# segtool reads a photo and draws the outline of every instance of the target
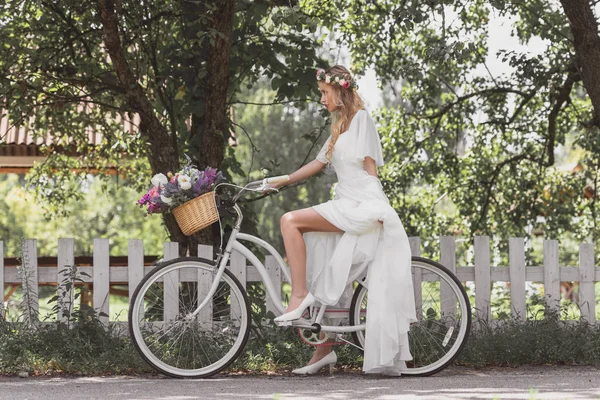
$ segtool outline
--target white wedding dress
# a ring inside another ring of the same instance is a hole
[[[370,115],[364,110],[360,110],[353,118],[348,130],[339,136],[332,154],[331,163],[337,175],[334,199],[312,208],[344,233],[309,232],[304,234],[307,252],[307,287],[320,304],[348,308],[352,294],[351,284],[368,267],[366,285],[368,289],[368,301],[363,370],[368,373],[380,373],[399,374],[405,366],[405,361],[412,359],[408,342],[410,323],[416,320],[414,297],[411,269],[411,254],[407,235],[399,218],[384,193],[379,180],[365,171],[363,161],[366,156],[373,158],[378,166],[383,166],[383,160],[380,139]],[[323,146],[316,159],[325,164],[330,137]]]

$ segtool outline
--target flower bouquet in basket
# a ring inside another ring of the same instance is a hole
[[[225,180],[221,172],[209,167],[203,171],[191,166],[187,166],[175,174],[170,172],[165,175],[161,173],[154,176],[151,181],[153,186],[137,203],[142,207],[146,207],[147,214],[152,214],[168,212],[173,212],[176,220],[184,234],[190,235],[210,225],[218,220],[218,213],[215,201],[214,192],[215,186]]]

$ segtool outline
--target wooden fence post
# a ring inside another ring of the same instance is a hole
[[[179,309],[179,275],[177,271],[164,274],[164,323],[177,317]],[[179,244],[176,242],[166,242],[164,245],[164,260],[170,260],[179,257]]]
[[[25,312],[28,323],[32,325],[39,323],[39,291],[38,268],[37,243],[37,239],[26,239],[22,241],[22,258],[21,273],[22,287],[24,295],[25,308]]]
[[[129,303],[131,306],[131,301],[136,288],[144,276],[144,266],[143,241],[138,239],[130,239],[128,242],[128,264],[127,271],[128,291]],[[139,320],[143,319],[144,315],[144,310],[140,310],[140,313],[135,317]]]
[[[282,281],[281,276],[281,271],[279,265],[274,256],[268,255],[265,259],[265,267],[268,274],[275,288],[280,290],[277,293],[275,298],[271,298],[271,297],[267,292],[266,306],[266,310],[272,312],[277,316],[279,312],[276,304],[282,305],[281,292],[281,285]]]
[[[422,320],[423,316],[422,307],[422,269],[413,269],[412,274],[413,286],[414,290],[415,304],[416,315],[418,320]],[[412,256],[421,256],[420,241],[420,237],[409,237],[409,242]]]
[[[231,255],[229,268],[232,273],[241,283],[244,290],[247,286],[246,277],[247,279],[247,260],[242,254],[237,251],[233,251]],[[231,320],[239,320],[242,316],[236,311],[240,304],[232,296],[231,303]]]
[[[491,322],[491,306],[490,302],[491,292],[491,276],[490,243],[488,236],[475,236],[474,240],[475,264],[474,269],[475,275],[476,318],[480,321]]]
[[[454,274],[456,274],[456,242],[454,236],[442,236],[440,239],[440,256],[441,264],[450,270]],[[455,297],[451,295],[451,289],[448,284],[441,282],[440,283],[441,311],[443,316],[448,317],[456,314],[458,304],[454,300]]]
[[[66,322],[70,317],[65,313],[73,312],[74,306],[74,281],[69,282],[69,269],[73,268],[74,264],[74,245],[75,243],[73,238],[58,238],[58,246],[57,279],[58,311],[57,320],[61,322]],[[67,285],[70,284],[71,286],[68,290]]]
[[[143,241],[138,239],[130,239],[128,242],[128,284],[129,300],[130,303],[135,289],[144,276],[144,264]]]
[[[524,321],[526,318],[526,289],[525,251],[524,242],[524,238],[509,238],[509,267],[511,302],[511,309],[513,319]]]
[[[552,309],[559,313],[560,307],[560,281],[559,258],[559,249],[557,240],[544,240],[544,291],[547,309]]]
[[[419,237],[409,237],[409,243],[411,251],[412,256],[421,256],[420,239]]]
[[[203,302],[207,295],[213,282],[213,280],[215,275],[210,271],[199,271],[198,282],[198,305]],[[212,327],[213,317],[213,305],[212,301],[202,309],[198,315],[199,320],[208,327]],[[213,247],[211,246],[199,244],[198,247],[198,257],[204,258],[208,260],[213,260]]]
[[[106,326],[109,322],[109,314],[110,310],[109,306],[110,286],[110,260],[109,239],[94,239],[93,264],[93,304],[94,310],[98,316],[100,322]]]
[[[595,323],[595,307],[596,303],[595,294],[595,287],[594,283],[595,279],[595,262],[594,245],[590,243],[580,243],[579,258],[580,277],[579,281],[580,285],[579,307],[581,311],[581,317],[591,324]]]

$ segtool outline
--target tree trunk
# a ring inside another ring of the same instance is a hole
[[[207,62],[207,83],[205,88],[204,111],[202,122],[201,152],[199,158],[200,164],[218,168],[222,165],[226,140],[225,132],[228,128],[227,117],[228,88],[229,78],[229,63],[231,51],[233,22],[235,10],[235,0],[218,0],[216,10],[212,17],[214,22],[213,29],[222,34],[215,37],[215,44],[208,47]]]
[[[207,83],[204,100],[205,108],[202,119],[194,118],[194,122],[202,121],[201,132],[201,144],[198,159],[200,167],[209,166],[220,169],[224,157],[225,137],[224,133],[228,127],[226,117],[228,94],[229,69],[235,0],[220,0],[215,2],[216,9],[212,17],[213,29],[222,34],[215,36],[213,45],[208,48],[207,67]],[[154,113],[154,108],[127,62],[121,43],[114,0],[97,0],[97,6],[104,33],[105,44],[113,65],[120,85],[123,89],[129,106],[140,115],[140,131],[150,144],[149,160],[153,174],[168,171],[176,171],[179,167],[179,161],[168,132]],[[198,243],[216,244],[218,230],[213,226],[188,237],[181,232],[172,214],[165,214],[164,220],[172,240],[180,243],[180,254],[196,255]]]
[[[175,171],[179,169],[179,162],[177,153],[174,149],[167,130],[156,116],[154,112],[154,108],[143,89],[139,84],[137,78],[133,73],[126,59],[120,40],[117,15],[115,13],[115,3],[111,0],[98,0],[98,12],[103,25],[104,41],[116,73],[119,83],[123,90],[129,107],[140,115],[140,133],[149,143],[150,149],[148,157],[153,174],[169,171]],[[164,220],[172,240],[180,243],[180,254],[185,254],[188,247],[188,239],[181,231],[172,214],[164,214]]]
[[[161,172],[178,169],[179,165],[176,154],[171,145],[168,132],[155,115],[154,108],[130,67],[125,56],[120,40],[117,15],[115,13],[115,3],[111,0],[98,0],[97,4],[99,16],[103,26],[104,42],[111,59],[119,83],[125,93],[125,97],[131,109],[140,115],[140,132],[148,141],[150,145],[149,160],[153,173]]]
[[[199,167],[203,168],[207,166],[220,169],[224,158],[228,126],[227,114],[228,106],[228,89],[230,69],[230,60],[232,41],[233,22],[235,11],[235,0],[214,0],[213,3],[217,5],[215,11],[211,16],[214,24],[210,27],[223,35],[216,35],[214,44],[207,45],[206,70],[207,74],[206,85],[204,89],[204,108],[202,118],[192,114],[191,136],[200,135],[200,146],[196,155],[196,160]],[[195,254],[199,243],[218,245],[219,235],[218,227],[213,225],[187,238],[187,242],[191,254]]]
[[[585,0],[561,0],[562,5],[569,21],[574,38],[574,44],[577,62],[581,75],[584,86],[590,97],[594,110],[592,124],[597,127],[600,127],[600,69],[597,68],[600,63],[600,40],[597,23],[589,1]]]

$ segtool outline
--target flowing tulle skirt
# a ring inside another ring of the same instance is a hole
[[[411,270],[411,256],[409,242],[399,217],[390,205],[377,178],[366,176],[350,181],[336,184],[335,199],[313,207],[317,212],[344,233],[309,232],[304,234],[307,252],[307,287],[321,304],[348,308],[351,297],[351,283],[366,272],[368,293],[367,321],[363,370],[369,373],[400,373],[406,361],[412,359],[408,342],[410,323],[416,319]]]

